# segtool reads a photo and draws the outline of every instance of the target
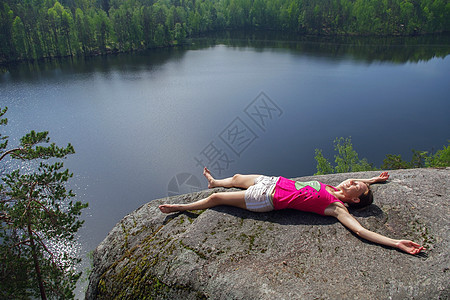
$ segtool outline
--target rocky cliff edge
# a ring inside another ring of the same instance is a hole
[[[333,218],[290,210],[262,213],[254,213],[231,207],[218,207],[206,210],[164,215],[158,209],[158,204],[192,202],[224,189],[216,189],[151,201],[125,217],[115,226],[94,252],[94,264],[86,299],[310,299],[450,299],[449,216],[449,204],[450,168],[444,169],[419,169],[391,171],[388,183],[373,185],[375,203],[364,210],[351,212],[361,224],[371,230],[393,238],[411,239],[425,246],[427,250],[422,255],[412,256],[391,248],[380,246],[358,238]],[[378,175],[378,171],[348,174],[336,174],[295,178],[303,181],[316,180],[335,185],[348,178],[367,178]]]

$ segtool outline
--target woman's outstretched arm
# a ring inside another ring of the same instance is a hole
[[[355,181],[360,181],[370,185],[371,184],[382,182],[384,182],[388,180],[389,176],[388,172],[382,172],[380,175],[369,179],[351,179]]]
[[[392,247],[397,248],[407,253],[414,255],[425,249],[425,248],[414,242],[407,240],[400,240],[389,238],[380,234],[371,231],[363,227],[348,211],[343,205],[336,205],[327,209],[328,211],[327,215],[333,216],[337,218],[341,223],[360,237],[370,241],[376,243]]]

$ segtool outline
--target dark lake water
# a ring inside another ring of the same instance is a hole
[[[9,125],[1,130],[11,137],[10,144],[30,130],[49,131],[53,141],[60,145],[72,143],[77,151],[64,162],[75,175],[72,184],[79,200],[90,202],[83,216],[86,222],[80,233],[80,253],[84,255],[95,248],[120,219],[143,204],[168,195],[207,188],[201,174],[203,165],[207,165],[218,178],[238,173],[258,173],[291,177],[314,174],[315,170],[314,149],[319,148],[333,161],[333,139],[351,136],[354,147],[360,156],[379,166],[386,154],[400,154],[408,160],[411,156],[411,149],[431,151],[441,148],[450,137],[450,45],[448,36],[404,39],[368,38],[364,39],[272,38],[256,35],[246,35],[239,38],[226,36],[195,40],[193,45],[175,49],[165,49],[113,56],[10,66],[0,76],[0,107],[8,106]]]

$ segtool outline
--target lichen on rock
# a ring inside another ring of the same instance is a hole
[[[431,299],[449,298],[450,267],[449,256],[449,168],[443,169],[419,169],[391,171],[391,181],[373,186],[375,203],[364,210],[351,211],[361,224],[371,230],[390,237],[410,239],[425,245],[427,249],[422,255],[412,256],[391,248],[380,246],[358,238],[333,218],[291,210],[262,213],[254,213],[236,208],[222,206],[206,210],[165,215],[158,210],[158,205],[165,203],[180,203],[195,201],[210,194],[211,190],[151,201],[128,215],[117,224],[94,252],[94,265],[85,299],[318,299],[345,299],[349,298],[382,299],[426,298]],[[336,174],[295,178],[305,181],[313,179],[335,185],[349,177],[371,177],[378,174],[370,171],[354,174]],[[214,192],[226,190],[215,188]]]

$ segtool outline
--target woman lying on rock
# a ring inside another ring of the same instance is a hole
[[[232,177],[218,180],[213,178],[209,170],[205,167],[203,173],[208,181],[208,188],[221,187],[229,188],[233,187],[247,189],[242,191],[213,193],[208,197],[192,203],[184,204],[168,204],[160,205],[159,209],[164,213],[205,209],[221,205],[229,205],[256,212],[265,212],[287,208],[316,213],[321,215],[336,217],[341,223],[359,236],[372,242],[400,249],[410,254],[416,254],[425,248],[409,240],[398,240],[389,238],[366,229],[348,212],[346,205],[354,207],[363,207],[369,205],[374,201],[369,185],[374,183],[386,181],[389,177],[388,172],[383,172],[379,176],[368,179],[349,179],[334,187],[317,181],[301,182],[295,181],[281,177],[271,177],[260,175],[245,175],[237,174]]]

